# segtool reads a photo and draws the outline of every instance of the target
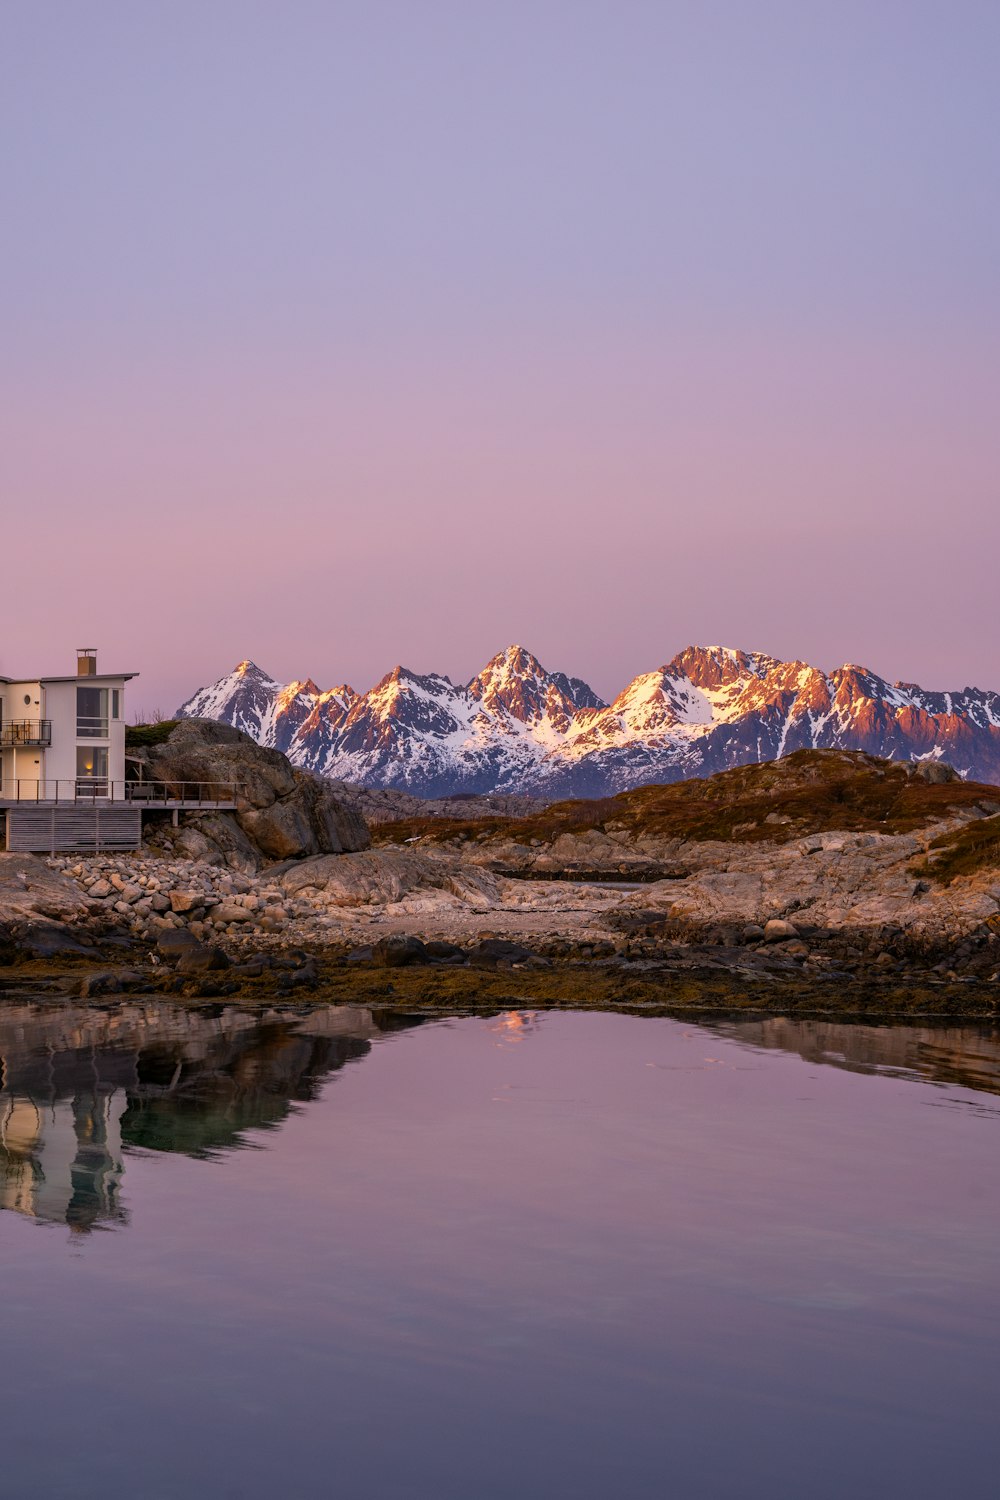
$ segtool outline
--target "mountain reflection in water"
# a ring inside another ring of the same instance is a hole
[[[367,1055],[373,1035],[404,1023],[392,1017],[376,1022],[369,1010],[329,1006],[309,1013],[261,1016],[232,1007],[187,1009],[157,1002],[124,1004],[111,1009],[42,1007],[26,1002],[0,1006],[0,1207],[49,1223],[65,1223],[76,1234],[129,1220],[120,1196],[125,1157],[129,1150],[144,1149],[204,1158],[249,1145],[244,1133],[276,1128],[298,1104],[313,1100],[322,1081],[348,1062]]]
[[[309,1103],[329,1075],[369,1053],[373,1037],[421,1023],[421,1019],[351,1007],[322,1007],[306,1012],[252,1013],[236,1006],[182,1007],[159,1001],[125,1003],[106,1008],[45,1006],[28,1001],[0,1004],[0,1206],[43,1222],[66,1224],[76,1234],[129,1222],[120,1192],[129,1151],[166,1152],[207,1159],[236,1149],[261,1148],[261,1139],[246,1134],[276,1129],[298,1105]],[[875,1025],[777,1018],[699,1018],[698,1025],[754,1049],[781,1050],[812,1063],[1000,1094],[1000,1027]],[[512,1009],[487,1022],[499,1047],[529,1040],[541,1016]]]

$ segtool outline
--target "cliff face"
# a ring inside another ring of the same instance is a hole
[[[295,764],[331,778],[426,796],[513,794],[548,798],[609,795],[647,782],[671,782],[782,757],[800,749],[852,749],[891,759],[944,761],[976,781],[1000,782],[1000,694],[969,688],[953,693],[931,693],[911,683],[891,683],[852,663],[828,674],[802,662],[722,647],[689,647],[662,666],[636,677],[607,705],[580,679],[548,671],[524,648],[512,645],[463,687],[438,674],[417,674],[399,665],[364,695],[344,686],[322,693],[309,681],[280,685],[249,661],[190,699],[178,712],[215,718],[245,730],[262,743],[284,750]]]
[[[368,828],[360,812],[337,797],[332,787],[320,778],[294,767],[281,751],[261,746],[243,731],[213,720],[186,719],[176,724],[162,743],[128,751],[134,763],[141,764],[143,777],[166,785],[236,783],[241,787],[236,813],[185,814],[178,841],[182,852],[207,859],[218,855],[238,868],[257,868],[264,858],[281,859],[363,850],[370,844]]]

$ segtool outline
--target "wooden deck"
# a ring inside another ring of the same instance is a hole
[[[21,781],[0,783],[0,825],[6,851],[42,853],[112,850],[134,850],[141,847],[143,812],[169,812],[176,823],[179,812],[234,811],[241,788],[234,784],[167,784],[152,782],[106,782],[93,786],[84,781]]]
[[[241,787],[228,783],[171,785],[160,783],[107,782],[98,790],[78,781],[39,782],[22,780],[0,782],[0,809],[66,807],[83,809],[132,808],[142,810],[203,811],[236,810]]]

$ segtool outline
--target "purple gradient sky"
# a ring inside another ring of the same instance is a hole
[[[0,0],[0,209],[2,224],[0,450],[5,619],[0,671],[69,670],[76,643],[99,644],[104,665],[142,669],[142,703],[167,709],[248,654],[273,673],[366,687],[397,661],[464,679],[512,639],[609,694],[691,641],[739,644],[832,667],[849,658],[932,687],[1000,686],[995,644],[1000,372],[1000,9],[994,3],[770,3],[417,0],[32,4]]]

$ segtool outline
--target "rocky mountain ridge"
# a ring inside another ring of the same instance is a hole
[[[892,760],[943,760],[971,779],[1000,783],[1000,693],[971,688],[953,692],[930,692],[913,683],[890,683],[865,667],[850,663],[828,674],[803,662],[725,647],[688,647],[661,667],[637,677],[608,705],[581,679],[548,671],[524,647],[510,646],[463,686],[438,673],[418,674],[398,665],[366,694],[344,685],[323,692],[310,680],[280,684],[249,660],[188,699],[177,716],[215,718],[247,732],[261,743],[282,750],[298,766],[333,779],[436,798],[465,794],[515,794],[548,798],[607,796],[646,783],[679,781],[814,748],[859,750]]]

